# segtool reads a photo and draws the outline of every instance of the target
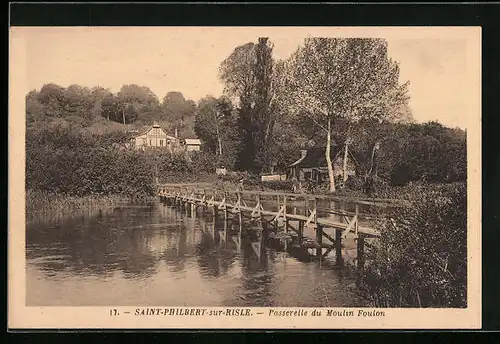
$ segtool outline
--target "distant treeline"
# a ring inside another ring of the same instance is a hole
[[[371,166],[371,159],[372,149],[377,142],[381,145],[377,152],[373,167],[376,174],[380,179],[394,186],[401,186],[413,181],[420,181],[434,183],[447,183],[461,181],[466,181],[467,173],[467,155],[466,136],[464,131],[460,129],[452,129],[435,122],[430,122],[422,124],[378,122],[366,123],[361,122],[353,131],[356,138],[351,147],[353,155],[357,163],[357,175],[365,175]]]
[[[193,101],[185,99],[181,92],[168,92],[160,102],[156,95],[147,87],[134,84],[124,85],[116,94],[107,89],[98,86],[91,88],[78,85],[71,85],[66,88],[49,82],[38,91],[34,90],[28,93],[26,97],[26,109],[27,123],[44,122],[56,119],[62,119],[75,125],[84,126],[90,126],[96,122],[103,123],[102,118],[110,122],[136,126],[151,125],[153,121],[159,122],[163,128],[173,133],[174,128],[178,129],[180,134],[186,137],[194,137],[194,118],[197,104]]]

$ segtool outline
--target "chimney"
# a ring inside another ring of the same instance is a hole
[[[304,158],[307,154],[307,150],[306,149],[302,149],[301,152],[301,158]]]
[[[175,128],[175,137],[178,137],[178,130],[179,129]]]

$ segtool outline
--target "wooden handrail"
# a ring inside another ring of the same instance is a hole
[[[225,192],[233,194],[254,195],[275,197],[278,196],[284,196],[297,199],[313,199],[337,201],[347,202],[355,204],[366,205],[380,207],[403,207],[408,205],[407,201],[395,199],[367,198],[348,197],[327,195],[305,194],[301,194],[278,192],[247,190],[228,190],[213,188],[206,188],[202,189],[192,188],[188,188],[184,185],[171,185],[167,184],[165,185],[160,185],[159,188],[166,188],[183,189],[201,193],[209,191],[218,192]]]

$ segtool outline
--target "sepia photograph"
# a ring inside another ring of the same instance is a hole
[[[16,281],[10,292],[25,312],[36,310],[39,318],[60,306],[72,311],[103,309],[108,318],[150,316],[179,317],[178,325],[191,315],[211,328],[235,315],[242,322],[291,322],[300,328],[300,319],[320,314],[326,326],[339,327],[339,318],[352,318],[352,327],[361,318],[377,318],[379,323],[399,317],[395,311],[416,310],[420,318],[426,317],[422,310],[456,311],[473,318],[472,325],[480,319],[480,28],[378,28],[122,27],[11,27],[11,65],[18,73],[11,76],[11,100],[15,91],[18,107],[9,111],[11,156],[10,184],[15,182],[18,192],[10,196],[18,220],[9,224],[10,260],[15,253],[16,267],[9,266],[9,282]],[[455,318],[441,315],[440,321],[451,323]]]

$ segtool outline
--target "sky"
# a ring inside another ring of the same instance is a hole
[[[470,63],[470,47],[465,35],[458,32],[451,35],[453,30],[422,30],[416,33],[410,29],[376,29],[358,28],[350,31],[340,28],[297,28],[275,27],[271,28],[171,27],[80,27],[34,28],[11,28],[11,41],[21,42],[25,55],[26,70],[25,91],[40,89],[45,83],[55,83],[64,87],[74,84],[90,87],[101,86],[117,92],[123,84],[137,84],[149,87],[161,100],[168,91],[181,91],[187,99],[198,100],[207,95],[219,96],[224,88],[218,78],[218,66],[239,45],[249,42],[256,42],[259,36],[267,36],[274,44],[274,57],[279,59],[288,57],[303,41],[306,36],[334,36],[353,37],[368,36],[388,39],[390,57],[399,62],[401,82],[410,81],[410,104],[416,122],[436,120],[447,126],[466,128],[468,119],[478,105],[470,86],[476,71]]]

